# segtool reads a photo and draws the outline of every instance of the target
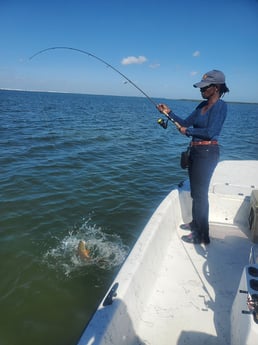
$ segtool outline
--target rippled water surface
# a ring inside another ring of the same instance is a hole
[[[189,139],[180,135],[171,123],[166,131],[157,125],[158,114],[153,105],[143,98],[4,91],[0,91],[0,160],[1,182],[0,254],[1,258],[0,275],[0,341],[1,345],[27,344],[72,345],[76,343],[84,327],[155,208],[174,186],[187,177],[186,172],[179,168],[179,154],[187,146]],[[257,139],[258,127],[258,105],[229,103],[228,115],[221,137],[221,159],[257,159],[258,145]],[[198,103],[193,101],[155,100],[168,103],[176,113],[183,116],[189,114]],[[90,261],[83,261],[77,257],[76,250],[80,240],[85,240],[92,255]]]

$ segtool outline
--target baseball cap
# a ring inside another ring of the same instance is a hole
[[[225,82],[225,76],[222,71],[217,70],[213,70],[204,74],[201,81],[192,85],[195,87],[202,88],[208,86],[212,84],[224,84]]]

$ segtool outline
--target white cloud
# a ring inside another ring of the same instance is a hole
[[[189,73],[191,74],[189,75],[194,76],[198,74],[198,72],[197,71],[193,71]]]
[[[147,58],[143,56],[137,56],[139,57],[132,56],[128,56],[130,57],[123,58],[121,62],[123,65],[136,64],[141,64],[147,61]]]
[[[200,55],[200,51],[196,50],[192,55],[194,56],[192,57],[199,57]]]
[[[160,64],[158,63],[153,63],[155,64],[150,64],[149,67],[153,69],[161,67],[160,66]]]

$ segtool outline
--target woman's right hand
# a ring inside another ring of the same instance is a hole
[[[157,108],[161,113],[165,113],[168,114],[172,111],[171,110],[167,105],[163,104],[159,104],[158,103]]]

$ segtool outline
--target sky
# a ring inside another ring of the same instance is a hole
[[[224,72],[230,92],[223,98],[228,101],[251,102],[258,102],[258,0],[108,0],[43,0],[0,0],[0,89],[13,89],[81,93],[107,95],[143,96],[139,91],[113,70],[91,56],[70,50],[51,50],[29,59],[36,52],[50,47],[65,46],[86,51],[106,61],[125,75],[151,97],[156,98],[181,99],[201,99],[199,89],[194,88],[193,84],[201,80],[203,74],[213,69],[218,69]]]

